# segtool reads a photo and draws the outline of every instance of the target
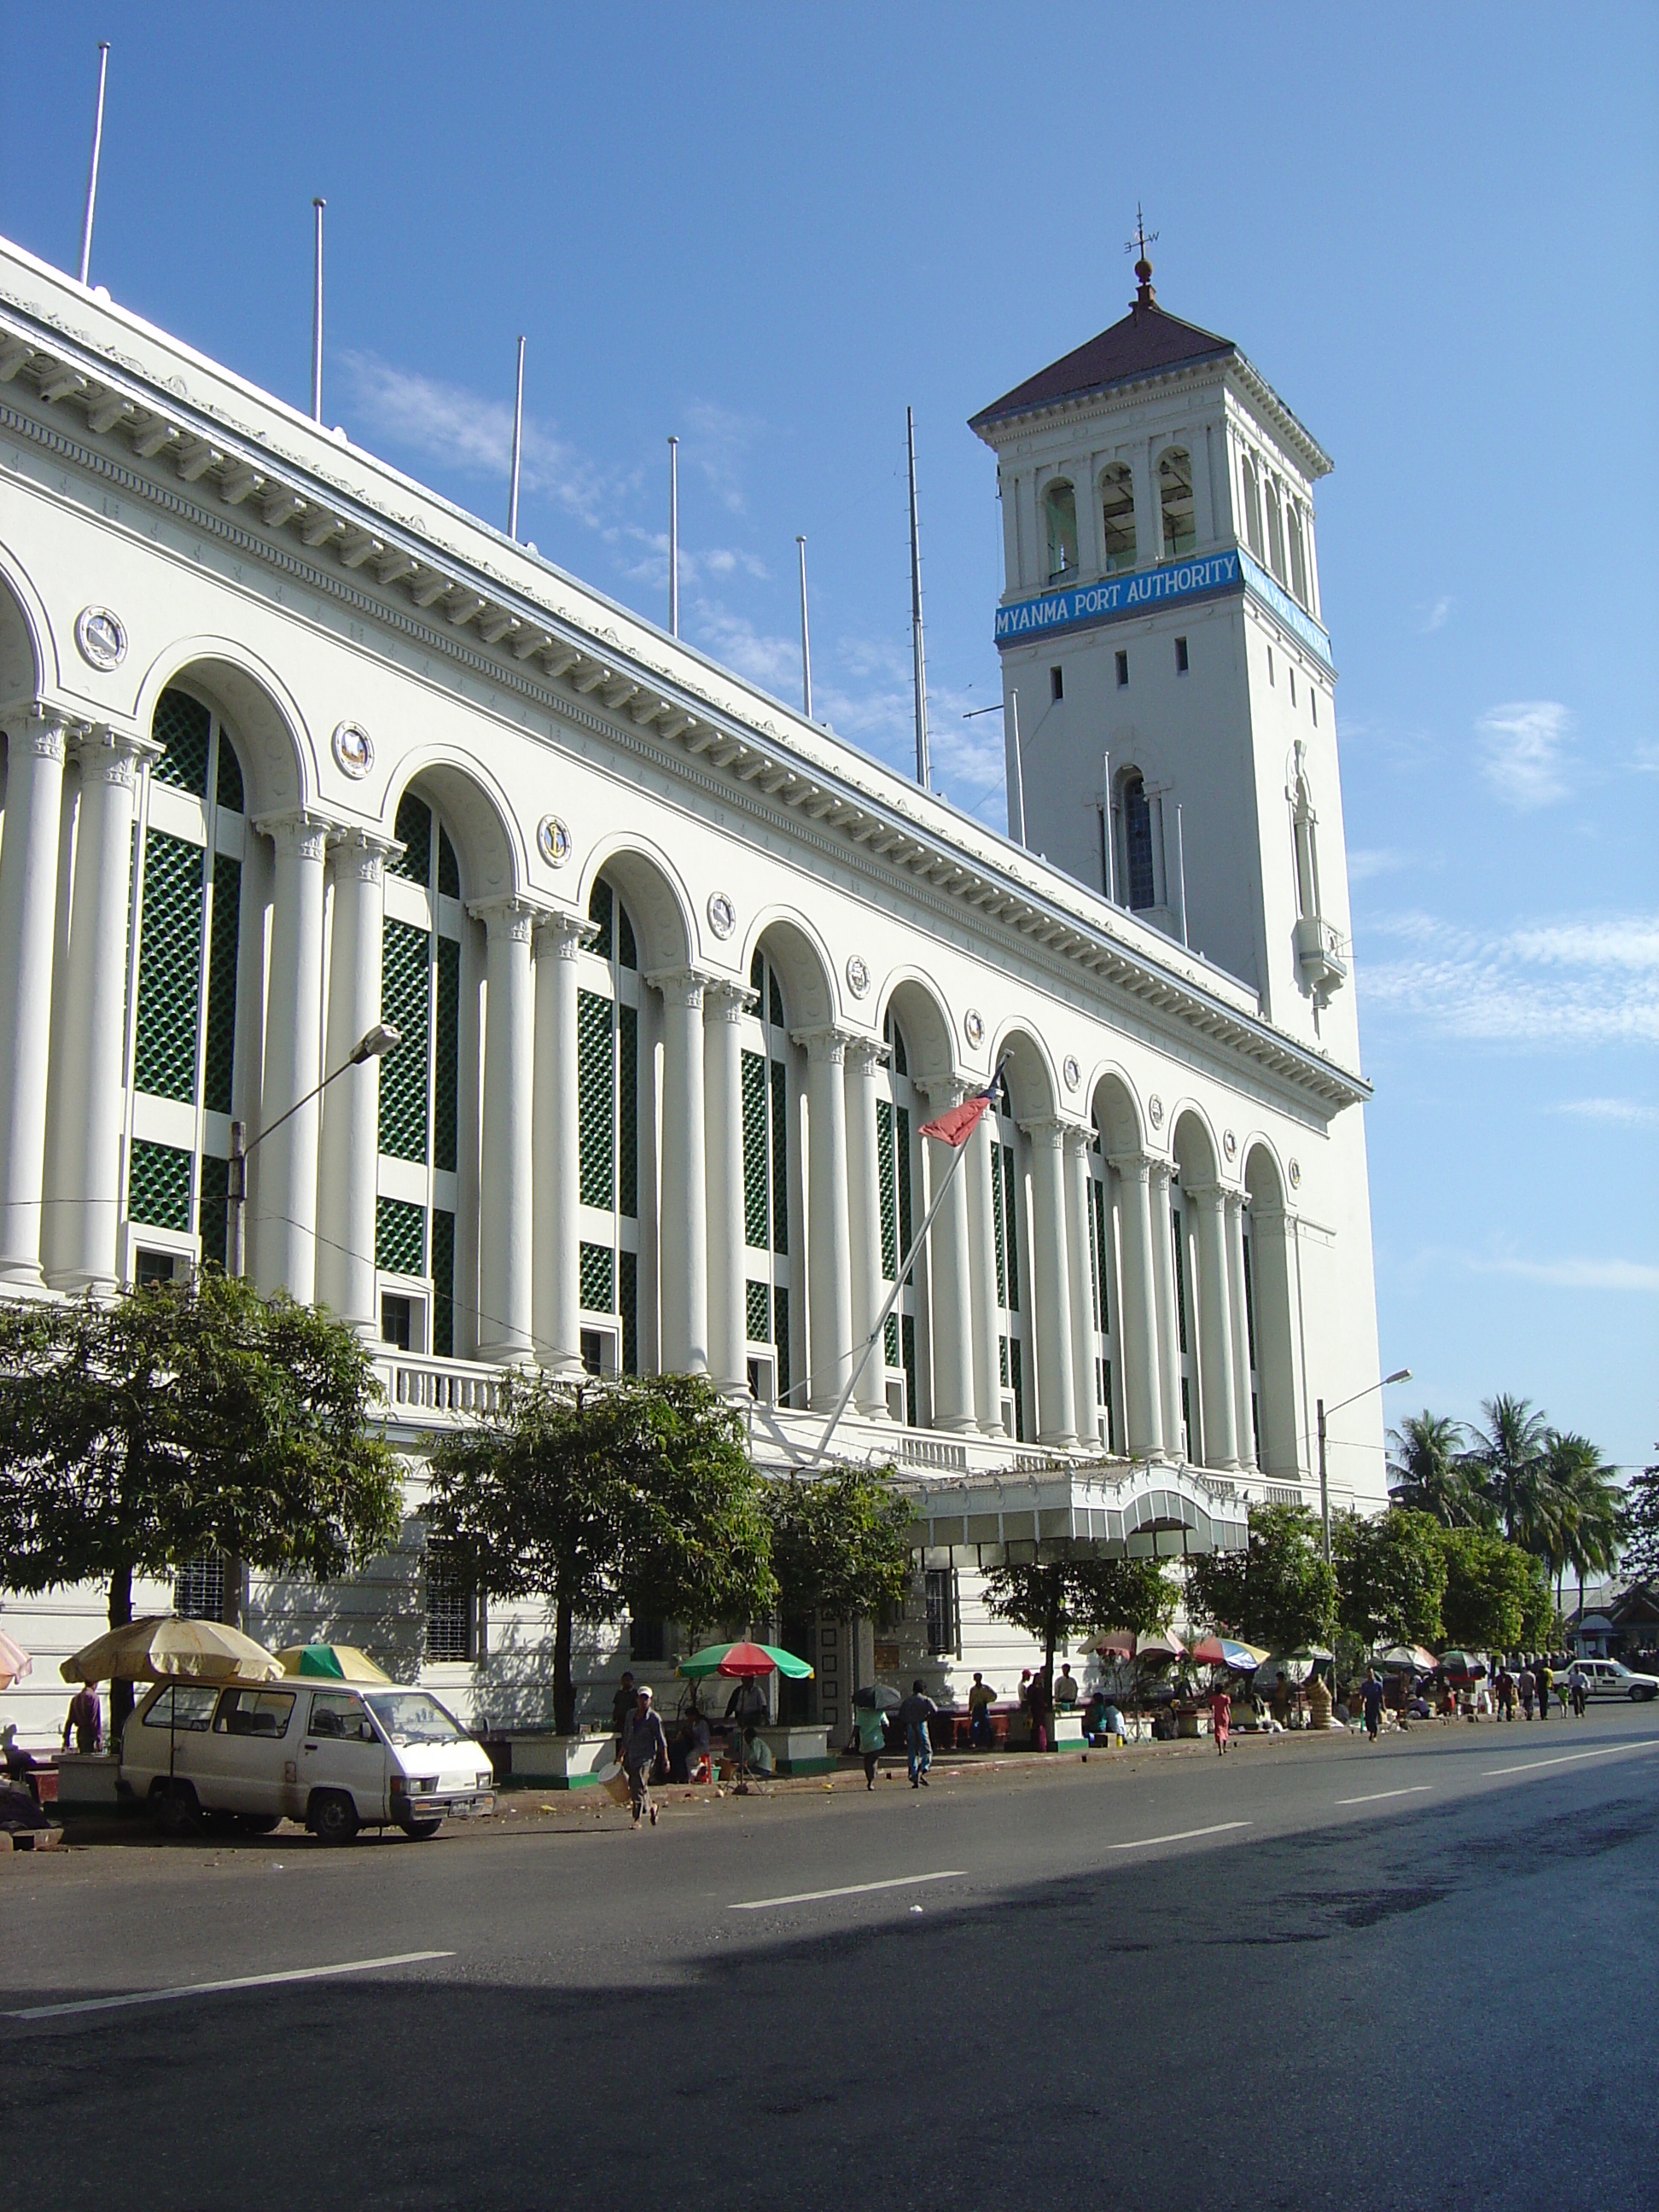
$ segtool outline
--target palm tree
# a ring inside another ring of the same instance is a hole
[[[1473,1430],[1473,1449],[1466,1459],[1472,1470],[1479,1469],[1481,1487],[1494,1510],[1510,1541],[1549,1557],[1551,1504],[1544,1478],[1549,1431],[1546,1413],[1534,1408],[1531,1400],[1501,1393],[1482,1404],[1486,1427]]]
[[[1617,1560],[1624,1522],[1624,1497],[1612,1469],[1604,1463],[1599,1448],[1580,1434],[1551,1431],[1547,1440],[1546,1478],[1554,1505],[1558,1540],[1552,1550],[1551,1563],[1556,1567],[1558,1612],[1565,1571],[1571,1566],[1577,1574],[1581,1615],[1587,1575],[1610,1572]]]
[[[1425,1408],[1421,1414],[1407,1418],[1398,1429],[1389,1431],[1390,1503],[1428,1513],[1447,1528],[1480,1526],[1492,1517],[1477,1484],[1471,1480],[1465,1454],[1466,1433],[1462,1424],[1448,1417],[1437,1416]]]

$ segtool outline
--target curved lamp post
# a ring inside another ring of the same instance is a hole
[[[1331,1559],[1330,1514],[1327,1469],[1327,1407],[1322,1398],[1317,1401],[1317,1433],[1323,1556],[1328,1565]],[[1331,1413],[1340,1410],[1384,1388],[1412,1378],[1412,1370],[1404,1367],[1328,1409]]]

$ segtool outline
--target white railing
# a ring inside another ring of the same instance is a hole
[[[392,1419],[422,1416],[446,1419],[494,1413],[498,1404],[502,1370],[481,1364],[394,1352],[376,1359],[375,1365]]]
[[[927,1436],[918,1431],[905,1431],[899,1444],[897,1456],[902,1462],[908,1465],[966,1473],[968,1467],[968,1452],[963,1443]]]

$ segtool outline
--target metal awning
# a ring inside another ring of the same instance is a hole
[[[1102,1468],[1055,1467],[1044,1474],[1007,1473],[925,1480],[909,1490],[916,1510],[908,1537],[927,1565],[970,1565],[984,1569],[1079,1555],[1101,1558],[1168,1557],[1247,1548],[1247,1509],[1232,1486],[1187,1468],[1114,1463]]]

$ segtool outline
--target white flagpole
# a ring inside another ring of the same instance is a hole
[[[508,535],[516,542],[518,536],[526,347],[526,337],[520,334],[517,342],[517,360],[507,529]]]
[[[109,42],[104,41],[99,45],[100,61],[99,79],[94,125],[83,220],[79,272],[79,281],[82,287],[88,286],[90,259],[103,131]]]

